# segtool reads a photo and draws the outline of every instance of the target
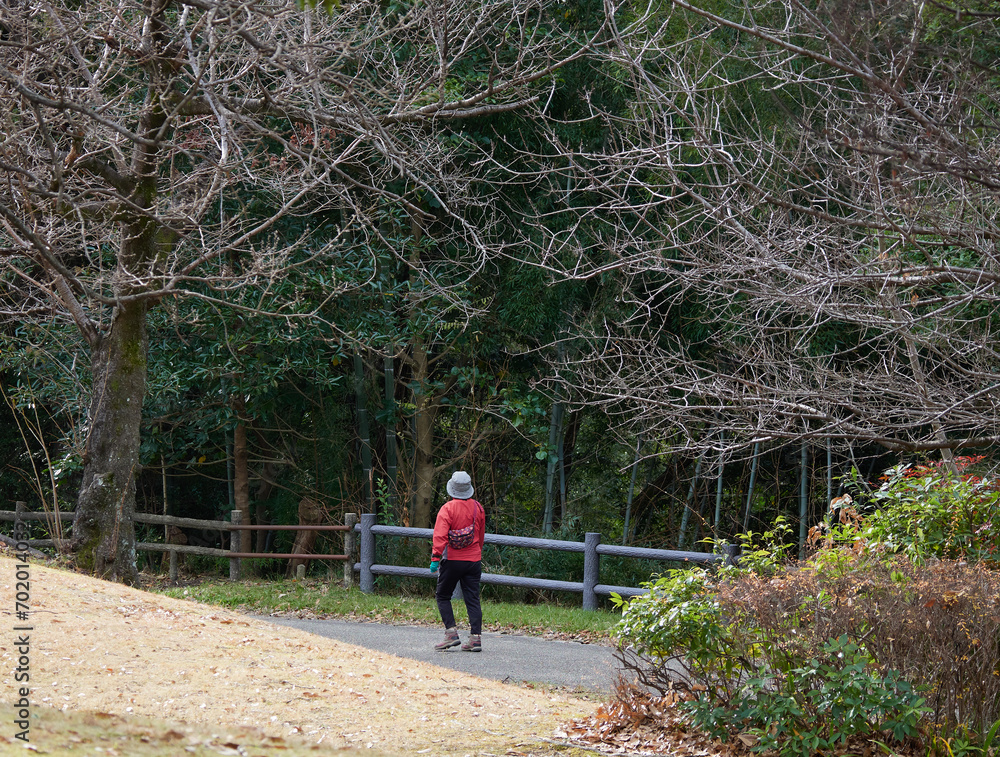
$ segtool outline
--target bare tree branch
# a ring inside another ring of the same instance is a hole
[[[732,452],[756,441],[824,438],[924,453],[990,446],[1000,435],[1000,353],[996,348],[1000,223],[1000,130],[995,110],[998,81],[977,61],[979,39],[998,39],[996,14],[941,12],[940,4],[783,1],[707,8],[692,0],[672,0],[672,10],[649,9],[638,16],[609,1],[616,43],[600,52],[630,88],[629,112],[594,111],[593,118],[607,125],[609,147],[549,162],[549,177],[521,177],[549,184],[557,209],[537,222],[547,248],[535,262],[557,279],[615,278],[623,294],[600,322],[580,322],[584,334],[554,366],[553,391],[602,407],[630,432],[654,433],[678,447],[716,447]]]

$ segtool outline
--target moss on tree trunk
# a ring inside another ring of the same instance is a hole
[[[148,342],[145,305],[135,304],[130,307],[116,309],[110,331],[96,340],[92,347],[93,392],[89,413],[89,425],[84,457],[84,469],[74,522],[74,544],[78,565],[100,577],[133,585],[138,581],[134,528],[135,496],[135,478],[138,468],[139,438],[142,406],[146,383]]]

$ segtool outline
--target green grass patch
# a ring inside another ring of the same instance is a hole
[[[430,597],[404,597],[381,594],[365,594],[357,589],[348,589],[316,579],[250,580],[237,582],[211,579],[194,585],[161,589],[161,593],[177,598],[188,599],[249,613],[290,613],[397,624],[437,625],[441,622],[435,601]],[[578,638],[590,641],[610,641],[620,612],[592,611],[560,606],[516,604],[483,600],[484,628],[490,630]],[[465,620],[464,603],[454,601],[456,620]]]

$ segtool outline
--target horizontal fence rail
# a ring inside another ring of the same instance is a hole
[[[55,525],[56,520],[61,521],[72,521],[74,517],[74,512],[30,512],[24,509],[24,504],[19,502],[15,511],[0,511],[0,522],[44,522],[51,533],[55,529],[57,534],[62,529],[56,530]],[[46,547],[59,549],[68,548],[70,544],[70,540],[62,538],[50,538],[48,539],[31,539],[22,541],[31,549],[38,547]],[[14,546],[11,539],[5,536],[0,541],[10,546]]]
[[[577,582],[493,574],[482,574],[482,583],[515,587],[583,593],[583,609],[597,609],[599,595],[637,596],[648,591],[643,588],[599,584],[600,555],[702,564],[710,564],[722,561],[734,564],[736,557],[735,548],[729,548],[725,555],[617,546],[600,543],[601,533],[587,532],[584,542],[577,542],[486,533],[485,543],[505,546],[584,553],[584,581]],[[428,539],[433,538],[433,529],[377,525],[375,514],[362,514],[357,529],[359,533],[360,559],[354,569],[360,573],[360,589],[368,594],[374,592],[374,576],[381,575],[427,578],[432,576],[427,568],[375,564],[375,539],[376,535]]]
[[[173,581],[178,579],[177,556],[183,553],[224,558],[230,560],[230,580],[238,580],[241,574],[241,560],[255,558],[303,560],[345,561],[344,584],[350,587],[357,572],[362,592],[373,593],[376,575],[424,578],[436,578],[426,567],[401,566],[376,563],[376,536],[433,539],[433,529],[378,525],[374,514],[356,515],[348,512],[343,525],[253,525],[241,523],[242,512],[231,511],[233,521],[207,520],[143,513],[134,514],[134,522],[150,525],[164,525],[230,533],[229,549],[162,542],[140,542],[135,545],[138,550],[168,552],[170,556],[170,576]],[[487,584],[544,590],[582,593],[584,609],[597,609],[599,595],[637,596],[648,592],[645,588],[608,585],[599,583],[601,556],[699,564],[736,563],[737,547],[728,547],[725,554],[665,550],[602,544],[600,533],[588,532],[582,542],[486,533],[484,543],[501,546],[580,553],[584,556],[583,582],[484,573],[481,580]],[[344,532],[344,554],[282,553],[259,553],[242,551],[240,534],[259,530]],[[20,502],[16,511],[0,511],[0,522],[33,521],[53,525],[55,514],[47,512],[28,512]],[[30,546],[57,547],[70,542],[66,539],[39,539],[26,542]],[[59,521],[72,521],[73,513],[59,512]],[[360,561],[353,562],[356,547]]]
[[[354,551],[356,515],[352,513],[345,515],[345,524],[339,525],[301,524],[295,525],[242,524],[242,512],[235,510],[231,512],[232,521],[197,519],[147,513],[135,513],[133,522],[148,525],[164,525],[230,533],[230,548],[199,546],[161,542],[136,542],[137,551],[165,552],[169,554],[171,580],[176,581],[179,576],[178,555],[187,554],[228,559],[230,563],[230,580],[238,580],[242,571],[241,560],[246,559],[274,559],[340,561],[345,563],[344,585],[352,585],[354,568],[352,556]],[[243,531],[295,531],[344,532],[344,554],[288,553],[251,552],[242,550],[240,537]],[[0,522],[46,522],[52,530],[55,514],[50,512],[28,512],[20,501],[15,511],[0,511]],[[54,547],[69,546],[69,539],[33,539],[26,542],[29,546]],[[59,521],[73,521],[74,512],[59,512]]]

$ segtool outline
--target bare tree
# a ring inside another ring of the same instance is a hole
[[[563,380],[583,398],[679,447],[706,445],[731,449],[755,442],[815,437],[877,443],[896,451],[940,454],[948,462],[955,451],[1000,441],[1000,357],[995,336],[1000,268],[1000,136],[993,55],[1000,43],[998,16],[983,3],[950,4],[908,0],[778,0],[725,4],[672,0],[670,7],[635,15],[633,5],[609,3],[609,16],[616,19],[616,44],[605,64],[631,88],[630,112],[596,112],[608,127],[610,147],[552,166],[553,195],[569,195],[578,215],[572,230],[549,234],[541,264],[561,278],[615,277],[623,292],[615,311],[587,325],[580,357],[562,367]]]
[[[71,320],[89,345],[93,382],[74,534],[80,563],[100,575],[127,582],[137,580],[132,519],[147,357],[147,312],[167,299],[186,295],[225,304],[250,285],[266,292],[247,313],[310,318],[297,301],[270,302],[268,284],[304,265],[330,268],[330,297],[348,283],[336,266],[342,245],[363,245],[378,233],[373,214],[389,204],[420,220],[432,203],[448,249],[461,251],[454,264],[480,268],[499,245],[488,223],[490,195],[475,191],[476,170],[463,154],[459,120],[535,106],[544,80],[586,46],[547,32],[545,0],[436,0],[420,4],[342,3],[329,14],[284,2],[220,0],[111,0],[66,4],[51,0],[0,3],[0,173],[0,231],[4,284],[0,308],[7,319]],[[336,232],[312,232],[305,221],[316,214],[337,217]]]

